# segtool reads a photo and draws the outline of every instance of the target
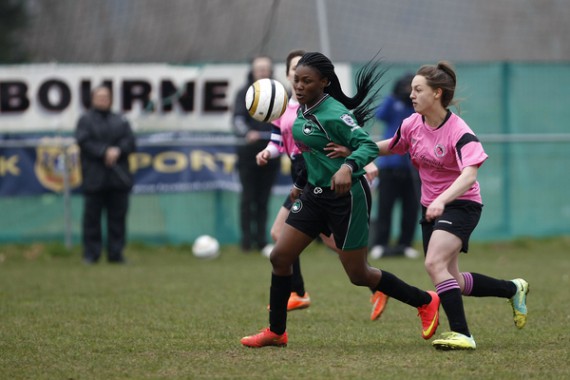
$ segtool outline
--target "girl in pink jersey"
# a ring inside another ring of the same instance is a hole
[[[528,283],[521,278],[510,281],[496,279],[476,273],[460,272],[458,264],[460,253],[468,251],[469,237],[479,221],[482,209],[482,202],[477,175],[479,168],[488,157],[474,133],[462,119],[448,109],[453,100],[456,84],[456,75],[452,67],[446,62],[440,62],[436,65],[427,65],[420,68],[413,79],[411,97],[415,113],[405,120],[392,138],[377,143],[381,155],[410,153],[413,164],[419,171],[421,179],[422,228],[425,257],[425,267],[435,286],[450,325],[451,332],[443,333],[442,337],[433,341],[433,346],[438,349],[476,349],[476,344],[468,328],[461,295],[480,297],[495,296],[509,299],[513,310],[515,327],[524,328],[527,314],[526,298],[529,288]]]

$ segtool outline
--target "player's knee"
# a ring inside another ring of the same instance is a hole
[[[288,271],[292,263],[291,259],[282,253],[278,250],[274,248],[271,253],[269,258],[272,265],[273,269],[276,273],[286,271]]]
[[[428,274],[433,277],[435,275],[436,275],[442,271],[446,270],[446,264],[442,261],[438,259],[433,257],[435,255],[428,255],[425,260],[424,262],[424,266]]]
[[[350,281],[353,285],[360,286],[367,286],[368,283],[367,278],[361,271],[351,271],[347,273]]]

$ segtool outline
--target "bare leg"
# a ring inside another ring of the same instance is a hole
[[[278,242],[277,241],[282,230],[288,215],[289,215],[290,210],[282,206],[279,211],[277,215],[271,228],[271,236],[274,242]]]
[[[332,250],[338,253],[342,252],[337,248],[334,238],[334,237],[332,234],[328,236],[324,234],[320,234],[321,239],[326,246]]]
[[[354,285],[361,286],[366,286],[373,290],[377,286],[380,281],[382,274],[380,270],[369,265],[367,259],[367,248],[366,247],[355,250],[347,251],[338,250],[340,260],[350,280]]]
[[[287,276],[291,275],[291,267],[294,261],[298,258],[301,253],[314,239],[285,223],[283,226],[281,233],[271,254],[270,259],[273,269],[273,274],[280,276]]]

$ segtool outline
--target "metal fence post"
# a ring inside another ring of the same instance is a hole
[[[63,197],[64,225],[64,243],[66,248],[71,250],[72,246],[72,231],[71,198],[71,188],[69,176],[69,171],[68,146],[63,142],[62,151],[59,158],[60,166],[62,172],[64,189],[63,187]]]

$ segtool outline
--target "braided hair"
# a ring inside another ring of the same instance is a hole
[[[348,97],[343,91],[341,87],[340,82],[335,72],[333,64],[330,59],[321,53],[317,52],[309,52],[304,54],[298,62],[298,66],[304,65],[316,69],[321,75],[329,80],[329,85],[323,90],[352,111],[359,125],[363,126],[366,122],[372,118],[380,91],[381,86],[376,86],[387,69],[380,69],[380,65],[375,57],[356,72],[356,87],[357,91],[355,97]]]

